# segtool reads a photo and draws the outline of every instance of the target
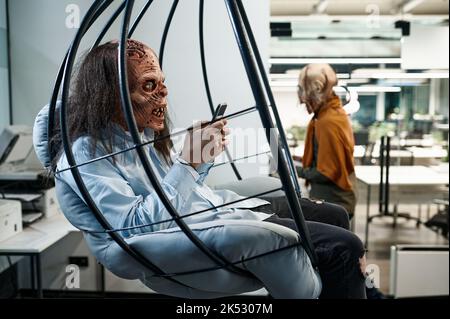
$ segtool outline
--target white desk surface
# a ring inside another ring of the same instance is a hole
[[[420,147],[408,147],[408,148],[400,150],[395,149],[391,149],[390,154],[390,158],[410,158],[412,157],[416,159],[439,159],[443,158],[447,155],[446,150],[440,147],[428,147],[424,148]],[[362,158],[365,153],[365,146],[355,145],[354,156],[356,158]],[[379,158],[379,150],[377,147],[372,153],[372,158]]]
[[[415,158],[442,158],[446,157],[447,153],[447,151],[441,147],[409,147],[408,146],[407,151],[411,152],[412,154]]]
[[[423,185],[434,186],[449,184],[448,165],[446,166],[427,167],[423,166],[390,166],[389,171],[389,184],[399,186],[419,186]],[[355,168],[357,179],[368,185],[378,185],[380,182],[380,166],[356,166]]]
[[[416,159],[440,159],[446,157],[447,153],[446,150],[441,147],[409,147],[402,150],[398,150],[394,148],[390,151],[391,158],[410,158],[412,157]],[[365,153],[365,146],[356,145],[354,149],[354,158],[362,158]],[[304,152],[304,146],[302,145],[292,150],[292,154],[298,156],[303,156]],[[379,158],[379,148],[375,148],[372,153],[372,158]]]
[[[0,253],[40,253],[42,252],[60,240],[73,231],[77,231],[77,229],[70,224],[62,214],[58,214],[49,218],[44,218],[24,228],[23,231],[3,241],[0,241]]]

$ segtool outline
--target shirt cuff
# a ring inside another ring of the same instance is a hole
[[[180,157],[178,157],[175,163],[178,164],[184,169],[188,171],[194,179],[195,183],[196,182],[200,179],[200,175],[199,172],[186,161]]]
[[[177,160],[173,165],[168,173],[164,179],[164,183],[171,186],[183,199],[186,202],[195,190],[199,176],[194,169],[182,164]]]
[[[198,171],[199,175],[203,175],[208,174],[210,169],[214,166],[214,161],[206,163],[201,163],[197,169],[197,173]]]

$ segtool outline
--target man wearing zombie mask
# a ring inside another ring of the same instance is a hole
[[[227,141],[228,130],[225,118],[212,124],[203,123],[187,133],[181,153],[175,154],[172,141],[168,136],[170,132],[167,101],[168,91],[164,82],[165,78],[155,54],[149,47],[135,40],[128,40],[126,49],[129,87],[136,122],[144,143],[160,137],[157,143],[150,143],[143,148],[163,189],[177,211],[182,215],[204,210],[209,211],[184,218],[187,225],[222,219],[240,219],[276,223],[295,229],[295,224],[290,217],[286,199],[282,197],[265,199],[254,198],[211,210],[226,203],[239,201],[242,197],[230,190],[212,190],[204,181],[216,157],[222,153]],[[117,63],[118,42],[109,42],[94,49],[86,55],[79,67],[68,104],[68,120],[69,134],[73,144],[72,149],[78,163],[134,146],[121,110]],[[132,229],[132,227],[150,224],[171,218],[149,181],[135,152],[129,151],[105,160],[98,161],[79,167],[80,173],[94,201],[114,228],[131,228],[122,232],[124,237],[176,227],[175,222],[166,222],[151,226]],[[348,217],[345,211],[337,205],[316,203],[302,198],[301,203],[319,260],[319,268],[323,286],[321,298],[365,298],[365,280],[363,274],[365,258],[362,243],[355,235],[348,231]],[[65,183],[79,195],[78,189],[70,172],[66,171],[57,174],[58,182]],[[68,168],[68,162],[61,149],[52,166],[54,170]],[[61,145],[59,135],[55,135],[54,145]],[[75,214],[74,218],[84,218]],[[275,268],[274,272],[283,271]]]

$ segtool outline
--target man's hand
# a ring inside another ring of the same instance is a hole
[[[201,164],[210,162],[222,153],[225,147],[229,142],[226,138],[229,133],[229,129],[226,127],[227,123],[227,119],[223,119],[208,125],[206,124],[209,122],[199,122],[194,125],[192,130],[186,136],[183,149],[180,157],[196,169]]]

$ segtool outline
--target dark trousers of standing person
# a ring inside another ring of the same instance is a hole
[[[366,299],[365,277],[361,271],[360,260],[365,254],[365,250],[361,241],[356,235],[349,231],[349,221],[347,212],[340,206],[333,204],[301,198],[300,202],[302,209],[315,251],[318,257],[318,267],[322,282],[321,299],[340,299],[347,298]],[[297,231],[296,225],[291,216],[286,197],[265,198],[271,203],[252,209],[256,211],[275,214],[264,221],[282,225]]]

